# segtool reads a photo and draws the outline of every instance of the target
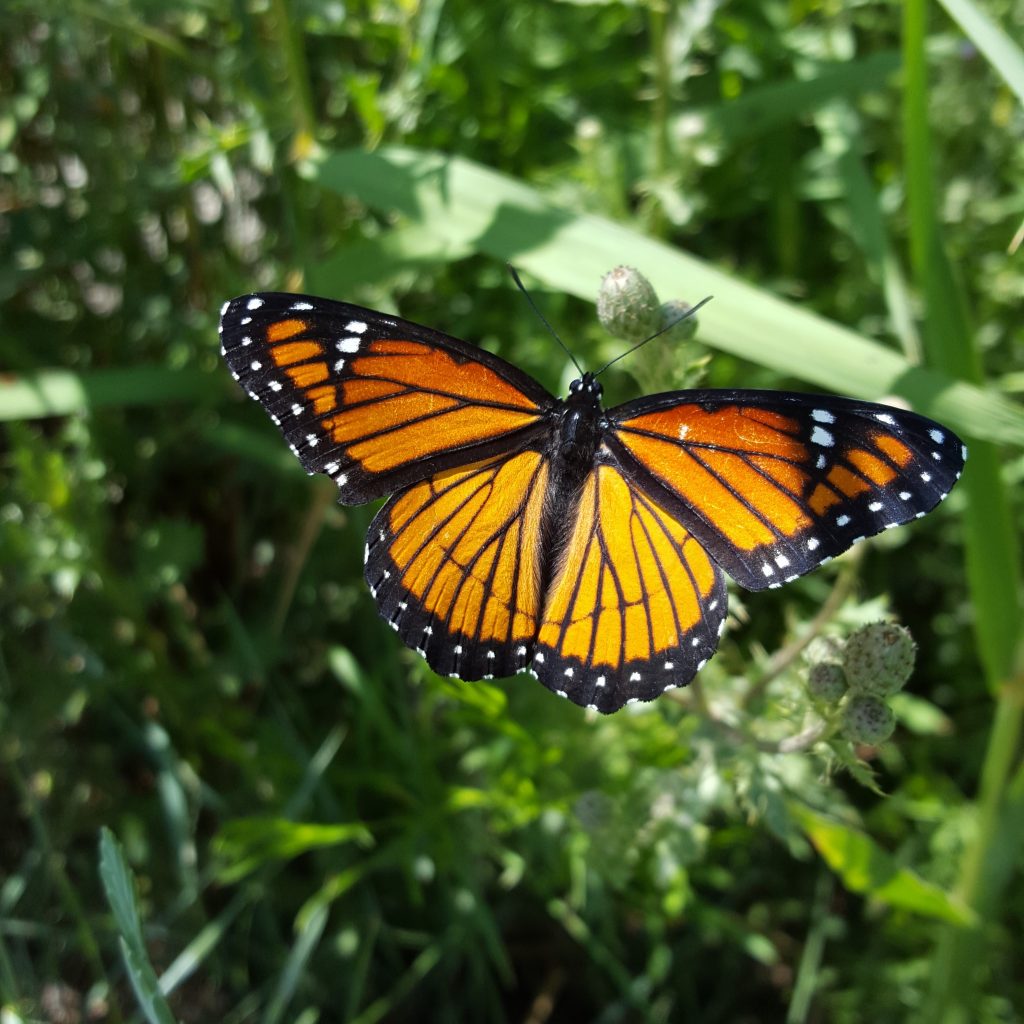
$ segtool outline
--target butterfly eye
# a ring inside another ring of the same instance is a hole
[[[569,392],[572,394],[577,393],[580,389],[582,385],[582,381],[577,379],[572,381],[569,386]]]

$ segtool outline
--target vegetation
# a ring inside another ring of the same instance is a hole
[[[236,3],[7,0],[0,11],[0,419],[0,1019],[14,1021],[737,1021],[1007,1021],[1021,1018],[1024,655],[1020,550],[1024,369],[1020,332],[1024,66],[1021,7],[1006,0],[885,3],[552,2],[245,0]],[[524,678],[472,685],[437,678],[385,628],[360,578],[363,537],[373,509],[338,507],[328,479],[307,479],[262,413],[238,392],[218,357],[217,312],[225,298],[259,288],[305,290],[397,312],[494,349],[562,393],[572,369],[508,280],[505,260],[521,269],[536,301],[583,364],[595,366],[623,350],[593,316],[600,276],[621,263],[641,268],[665,301],[709,296],[696,339],[655,342],[608,372],[609,400],[680,385],[810,388],[905,401],[965,436],[972,452],[963,481],[939,510],[776,592],[735,594],[721,651],[689,689],[608,718],[592,717]],[[851,714],[833,702],[843,679],[822,668],[861,625],[901,621],[919,646],[907,688]],[[879,744],[853,743],[845,726],[855,717]]]

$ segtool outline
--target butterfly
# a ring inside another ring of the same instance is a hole
[[[726,573],[749,591],[778,587],[821,565],[863,538],[921,517],[944,499],[962,471],[967,450],[953,431],[912,412],[839,397],[741,389],[678,391],[638,398],[606,411],[594,373],[583,373],[559,400],[530,376],[492,353],[435,330],[356,305],[303,295],[259,292],[230,300],[221,308],[221,351],[235,379],[267,412],[307,471],[331,477],[343,504],[356,505],[390,495],[371,523],[365,547],[365,579],[385,621],[440,674],[474,681],[530,673],[552,692],[605,714],[688,683],[714,654],[724,628],[727,606]]]

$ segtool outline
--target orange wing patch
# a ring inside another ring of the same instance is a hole
[[[637,417],[623,423],[618,438],[635,460],[649,468],[703,519],[724,535],[730,545],[747,553],[774,543],[780,534],[791,536],[810,526],[813,521],[801,499],[810,477],[807,467],[810,449],[799,437],[799,421],[760,409],[746,409],[733,405],[710,413],[697,405],[682,405]]]
[[[549,477],[549,462],[537,451],[526,451],[506,460],[490,460],[439,475],[410,488],[388,501],[368,531],[366,578],[384,616],[408,644],[421,652],[435,671],[470,679],[514,674],[527,666],[540,614],[542,553],[541,519]]]
[[[556,402],[536,382],[494,356],[448,336],[358,307],[311,298],[270,293],[233,299],[223,310],[221,338],[224,355],[236,378],[265,407],[308,472],[325,472],[338,483],[341,500],[352,505],[396,490],[441,469],[476,461],[501,451],[520,451],[547,429],[547,415]]]
[[[628,404],[605,444],[638,484],[689,528],[723,569],[749,590],[778,586],[812,569],[862,538],[903,523],[937,505],[959,474],[965,456],[958,438],[917,415],[853,400],[786,393],[732,391],[678,394]]]
[[[726,610],[724,579],[701,546],[669,513],[631,487],[617,467],[602,464],[591,472],[580,495],[571,531],[548,591],[533,660],[533,672],[554,691],[607,713],[636,700],[649,700],[666,690],[687,683],[715,650]]]

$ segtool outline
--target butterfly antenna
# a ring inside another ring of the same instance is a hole
[[[697,311],[711,300],[714,296],[707,296],[670,323],[634,346],[612,359],[593,374],[595,378],[601,374],[611,366],[620,360],[633,353],[646,344],[672,329],[683,321],[695,315]]]
[[[516,269],[511,264],[507,264],[509,270],[516,285],[526,298],[534,312],[562,348],[566,353],[578,372],[583,376],[584,372],[572,353],[558,335],[540,310],[523,284]]]

